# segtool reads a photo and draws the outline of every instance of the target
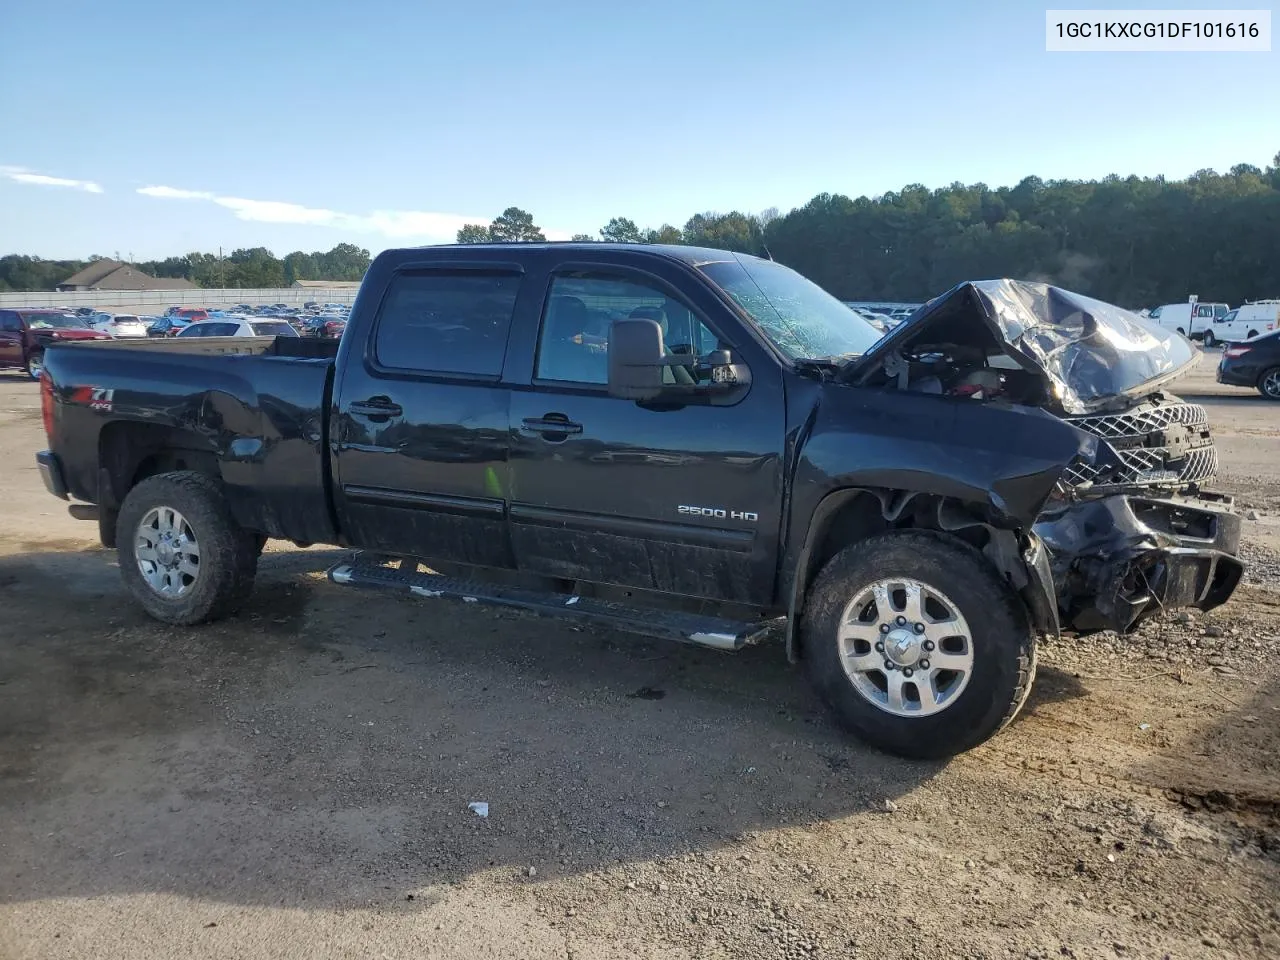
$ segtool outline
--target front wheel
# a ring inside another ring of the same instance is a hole
[[[128,590],[151,616],[166,623],[187,625],[219,619],[236,612],[249,595],[257,571],[257,537],[237,524],[217,483],[209,477],[187,471],[159,474],[143,480],[128,493],[119,511],[116,536],[120,570]]]
[[[801,628],[802,652],[811,681],[842,723],[861,739],[887,752],[913,758],[940,758],[960,753],[985,741],[1015,718],[1029,693],[1035,670],[1035,640],[1024,605],[975,548],[948,536],[927,531],[902,531],[870,537],[839,552],[819,574],[808,599]]]
[[[1280,367],[1273,367],[1263,372],[1258,381],[1259,392],[1267,399],[1280,402]]]
[[[1203,344],[1205,348],[1211,348],[1216,344],[1216,339],[1212,331],[1206,331],[1203,336]]]
[[[39,380],[43,372],[43,352],[34,352],[29,356],[26,367],[26,370],[30,378],[34,380]]]

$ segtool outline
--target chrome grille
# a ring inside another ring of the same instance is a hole
[[[1177,403],[1124,414],[1080,417],[1069,420],[1073,425],[1108,440],[1130,437],[1143,437],[1153,432],[1165,429],[1175,424],[1181,424],[1191,427],[1207,427],[1208,420],[1205,409],[1201,405]]]
[[[1208,417],[1203,407],[1193,404],[1173,403],[1120,414],[1069,418],[1068,422],[1111,443],[1126,467],[1115,474],[1076,460],[1068,469],[1064,477],[1070,484],[1127,485],[1184,485],[1212,480],[1218,472],[1218,456],[1208,429]],[[1164,432],[1166,445],[1150,445],[1151,435]],[[1169,436],[1170,432],[1181,430],[1180,434]]]

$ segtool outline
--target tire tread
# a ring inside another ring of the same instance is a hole
[[[258,556],[256,536],[237,525],[217,480],[192,471],[177,471],[154,475],[138,483],[125,498],[117,518],[116,536],[121,572],[127,587],[151,616],[164,622],[186,625],[223,619],[239,610],[251,594],[256,573]],[[198,534],[202,578],[187,596],[176,601],[161,598],[143,580],[132,554],[135,528],[147,511],[159,505],[172,506],[183,514]]]

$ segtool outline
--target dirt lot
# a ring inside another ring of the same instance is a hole
[[[235,621],[193,630],[168,629],[145,618],[123,596],[113,558],[42,489],[31,456],[43,442],[35,385],[0,373],[0,958],[194,957],[621,957],[1280,957],[1280,480],[1280,406],[1211,382],[1212,356],[1177,389],[1208,404],[1225,462],[1224,485],[1248,505],[1250,582],[1225,609],[1189,618],[1169,617],[1125,641],[1109,636],[1043,646],[1040,680],[1020,721],[990,744],[946,764],[904,763],[844,739],[774,646],[732,657],[441,601],[381,600],[322,580],[334,551],[268,552],[252,607]],[[486,819],[467,810],[471,800],[490,804]]]

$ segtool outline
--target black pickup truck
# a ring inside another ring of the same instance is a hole
[[[1001,280],[962,284],[930,302],[885,337],[814,284],[774,261],[708,249],[594,243],[448,246],[386,251],[371,266],[340,341],[305,338],[128,342],[50,347],[41,396],[49,447],[36,457],[49,490],[98,523],[105,546],[117,545],[125,585],[152,616],[181,625],[228,615],[246,598],[266,539],[346,545],[361,551],[329,572],[334,582],[520,606],[731,650],[778,630],[843,723],[868,741],[897,754],[938,757],[975,746],[1013,719],[1033,680],[1037,636],[1126,630],[1161,609],[1221,605],[1240,581],[1239,522],[1227,498],[1202,489],[1218,466],[1204,411],[1165,392],[1197,358],[1188,341],[1118,308],[1042,284]]]

